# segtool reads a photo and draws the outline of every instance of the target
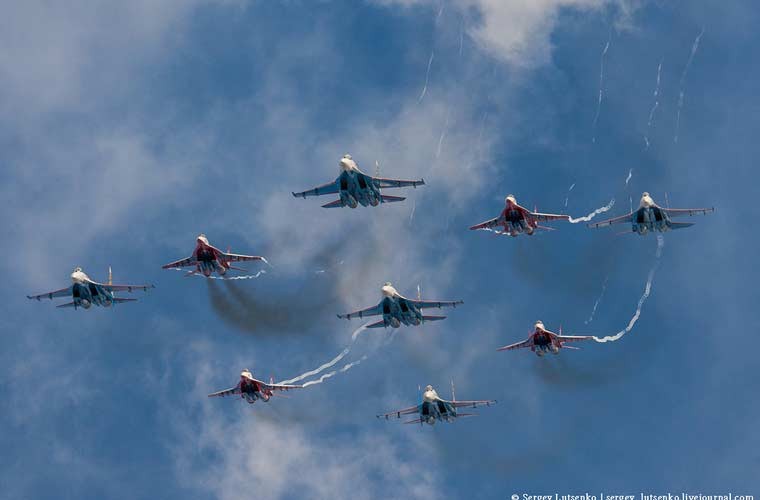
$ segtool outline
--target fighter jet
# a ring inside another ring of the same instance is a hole
[[[232,269],[240,271],[247,271],[244,269],[235,267],[229,264],[232,262],[237,262],[261,260],[265,261],[264,257],[235,254],[223,252],[210,244],[207,238],[204,234],[200,234],[197,238],[197,244],[191,256],[162,266],[163,269],[190,267],[196,267],[185,275],[188,276],[201,273],[208,278],[213,272],[217,272],[220,276],[224,276],[228,270]]]
[[[444,320],[446,316],[423,315],[421,309],[430,308],[455,307],[464,301],[429,301],[408,299],[399,294],[389,281],[381,287],[383,298],[380,303],[376,306],[342,315],[338,314],[338,318],[345,319],[360,318],[371,316],[382,315],[383,319],[367,326],[367,328],[393,327],[397,328],[402,324],[415,326],[427,321]]]
[[[403,423],[407,424],[416,423],[434,425],[436,421],[454,422],[458,417],[477,416],[473,413],[461,413],[457,412],[457,408],[475,408],[479,406],[489,406],[498,402],[494,400],[456,401],[454,393],[454,387],[452,381],[452,401],[441,399],[431,385],[426,386],[421,403],[415,406],[383,414],[377,415],[377,418],[382,418],[389,419],[390,417],[401,418],[402,415],[418,414],[420,417]]]
[[[561,215],[532,212],[518,204],[514,195],[510,194],[505,198],[505,207],[499,216],[470,227],[470,230],[487,229],[492,229],[496,227],[503,227],[503,233],[515,237],[524,232],[529,235],[533,235],[536,229],[552,230],[552,228],[540,226],[538,222],[544,222],[556,220],[569,220],[569,215]]]
[[[376,206],[381,203],[397,202],[405,200],[404,197],[385,195],[381,194],[381,189],[423,185],[425,184],[424,180],[403,180],[375,177],[370,176],[360,171],[357,164],[350,155],[346,153],[339,162],[340,170],[340,175],[333,181],[310,190],[298,193],[292,192],[294,197],[319,196],[329,194],[339,194],[340,198],[332,202],[322,205],[323,208],[345,207],[356,208],[358,204],[365,206]]]
[[[71,307],[88,309],[93,305],[107,307],[117,303],[136,301],[138,299],[116,297],[113,292],[140,290],[147,291],[148,288],[154,288],[154,285],[113,285],[112,280],[112,273],[109,267],[108,283],[99,283],[90,279],[83,271],[81,267],[76,267],[71,275],[72,285],[56,291],[26,297],[39,300],[43,298],[65,297],[69,296],[73,298],[72,302],[56,306],[60,308]]]
[[[714,211],[714,208],[679,209],[663,208],[658,206],[650,196],[648,192],[644,192],[641,197],[640,204],[638,209],[627,214],[607,220],[587,225],[593,228],[609,226],[613,224],[624,223],[629,222],[632,226],[632,232],[644,235],[651,231],[665,232],[671,230],[684,228],[692,226],[695,223],[672,222],[671,217],[686,216],[692,216],[696,214],[706,214]]]
[[[565,344],[567,343],[592,339],[592,336],[568,336],[562,335],[562,330],[560,326],[559,334],[546,330],[542,321],[538,320],[534,326],[534,330],[525,341],[520,342],[499,348],[498,351],[511,350],[523,348],[530,348],[536,355],[540,357],[549,352],[557,355],[562,348],[571,349],[579,349]]]
[[[269,402],[270,398],[274,395],[274,391],[286,391],[304,387],[300,385],[291,385],[275,384],[272,380],[268,383],[253,378],[251,371],[245,368],[241,373],[239,383],[234,387],[209,394],[208,397],[221,397],[233,395],[239,395],[250,404],[254,403],[258,400],[265,402]]]

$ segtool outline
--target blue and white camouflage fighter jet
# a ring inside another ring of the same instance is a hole
[[[458,413],[457,408],[476,408],[480,406],[490,406],[498,402],[495,400],[484,400],[456,401],[452,381],[452,401],[441,399],[431,385],[426,386],[421,403],[415,406],[383,414],[377,415],[377,418],[385,418],[386,420],[392,417],[399,418],[403,415],[419,414],[418,418],[404,422],[406,424],[412,424],[414,423],[434,425],[436,421],[448,422],[450,423],[461,417],[477,416],[473,413]]]
[[[431,301],[419,299],[415,300],[406,298],[400,295],[390,282],[386,282],[381,289],[383,298],[378,305],[365,309],[337,316],[342,319],[362,318],[364,317],[382,315],[383,319],[367,326],[367,328],[374,328],[389,327],[398,328],[402,324],[415,326],[427,321],[444,320],[446,316],[423,315],[421,309],[430,308],[455,307],[464,301]]]
[[[112,280],[112,275],[110,267],[108,283],[99,283],[92,280],[83,272],[81,267],[76,267],[71,275],[72,285],[56,291],[26,297],[30,299],[40,300],[44,298],[51,299],[58,297],[72,297],[74,301],[56,306],[60,308],[68,307],[89,309],[93,305],[107,307],[119,303],[135,301],[138,299],[116,297],[113,292],[140,290],[146,291],[150,288],[154,288],[154,285],[113,285]]]
[[[375,177],[366,174],[360,171],[357,164],[350,155],[346,153],[339,162],[341,173],[335,181],[322,185],[310,190],[298,193],[292,192],[293,196],[305,198],[311,196],[318,196],[330,194],[339,194],[339,199],[321,206],[325,208],[348,207],[355,208],[360,204],[365,207],[369,205],[376,206],[381,203],[397,202],[405,200],[404,197],[385,195],[381,194],[381,189],[387,188],[414,187],[425,184],[424,180],[403,180]]]
[[[640,201],[640,207],[636,210],[624,215],[603,221],[589,224],[589,227],[596,228],[608,226],[620,223],[631,223],[632,227],[632,232],[642,235],[655,231],[664,232],[671,230],[684,228],[692,226],[694,223],[673,222],[670,217],[687,216],[691,216],[699,214],[705,215],[714,211],[714,208],[675,209],[659,207],[650,196],[648,192],[644,192]]]

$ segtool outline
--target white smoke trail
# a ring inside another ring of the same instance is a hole
[[[592,322],[595,315],[597,309],[606,291],[607,286],[609,277],[609,275],[605,278],[601,292],[594,304],[593,308],[589,317],[585,322],[586,325]]]
[[[571,223],[575,224],[581,222],[587,222],[594,218],[595,216],[608,211],[613,207],[615,203],[614,197],[608,204],[595,210],[587,215],[576,219],[571,217],[567,220]]]
[[[244,280],[255,279],[259,277],[263,274],[267,274],[265,270],[262,270],[253,275],[229,276],[215,276],[211,275],[207,277],[200,273],[195,272],[186,274],[186,276],[196,276],[209,279],[220,280]],[[186,270],[175,268],[170,268],[178,271],[187,272]]]
[[[600,343],[613,342],[618,340],[633,329],[640,316],[643,305],[650,294],[655,274],[658,268],[664,245],[664,238],[661,234],[657,236],[657,249],[655,262],[649,273],[644,291],[638,302],[637,308],[633,316],[625,328],[612,336],[600,337],[592,336],[593,340]]]
[[[592,128],[592,143],[595,143],[596,139],[596,131],[597,123],[599,118],[603,95],[604,66],[605,60],[611,41],[612,31],[611,32],[602,52],[600,60],[600,66],[599,89],[597,106]]]
[[[649,114],[646,131],[644,136],[645,144],[645,150],[648,150],[650,146],[649,135],[650,130],[654,120],[655,113],[659,105],[659,99],[661,76],[662,63],[662,59],[658,65],[657,72],[656,85],[653,96],[654,98],[654,102]]]
[[[436,154],[436,158],[439,158],[442,150],[443,142],[447,133],[449,125],[450,117],[450,108],[447,112],[445,122],[441,134],[439,138]]]
[[[419,104],[423,99],[426,94],[428,85],[430,72],[432,63],[434,58],[434,51],[431,51],[431,53],[427,67],[424,86],[418,99]]]
[[[413,221],[414,213],[415,215],[416,205],[416,200],[413,200],[412,207],[409,218],[409,224],[411,225]]]
[[[565,207],[569,206],[568,205],[569,197],[571,191],[572,191],[576,184],[574,182],[569,188],[567,194],[564,204]]]
[[[460,25],[460,29],[459,50],[459,55],[460,59],[463,53],[463,45],[464,33],[463,24],[464,26],[464,22],[463,19]]]
[[[360,363],[368,358],[368,355],[363,355],[359,360],[349,363],[337,370],[332,371],[322,375],[319,379],[309,381],[303,384],[303,387],[307,387],[312,385],[321,384],[325,380],[330,378],[339,373],[344,373],[353,367],[360,364]]]
[[[350,352],[351,348],[360,334],[367,329],[368,324],[363,325],[353,332],[351,338],[351,343],[340,352],[336,357],[314,369],[306,372],[293,378],[278,383],[280,384],[289,384],[303,380],[314,375],[316,375],[332,367],[339,362]]]
[[[691,52],[683,71],[680,81],[679,99],[677,109],[676,126],[674,138],[674,142],[677,143],[678,141],[680,126],[680,121],[681,111],[683,107],[685,94],[684,89],[685,79],[688,73],[688,71],[692,63],[699,46],[700,40],[704,33],[704,29],[703,27],[695,39],[692,46]]]
[[[628,175],[625,181],[625,186],[627,187],[632,177],[632,167],[629,171]]]

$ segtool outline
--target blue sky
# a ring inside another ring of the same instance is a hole
[[[417,0],[284,2],[194,0],[101,5],[73,1],[62,7],[31,1],[8,7],[0,21],[0,175],[7,242],[4,333],[0,341],[1,498],[344,498],[504,498],[513,493],[757,493],[760,440],[757,433],[756,282],[756,131],[760,125],[758,53],[760,9],[751,2],[663,2],[640,0],[450,1]],[[508,192],[544,211],[585,215],[615,197],[614,216],[645,190],[675,206],[715,206],[717,211],[689,230],[668,235],[649,299],[635,328],[620,340],[541,360],[526,352],[497,353],[494,348],[524,338],[536,318],[570,333],[613,334],[628,325],[655,258],[656,241],[568,224],[532,238],[502,238],[465,229],[498,213]],[[234,385],[242,368],[283,380],[313,368],[338,354],[360,323],[339,321],[334,314],[377,303],[381,283],[390,280],[406,295],[466,301],[443,322],[360,336],[346,362],[368,357],[350,370],[269,405],[206,399],[206,393]],[[335,178],[338,158],[348,151],[368,173],[378,161],[382,175],[427,180],[402,203],[371,209],[322,211],[319,200],[296,200],[289,194]],[[157,288],[116,310],[69,311],[26,300],[25,295],[63,287],[75,265],[101,280],[113,265],[115,281],[152,282]],[[257,280],[229,283],[187,278],[159,266],[189,254],[200,231],[221,248],[267,256],[273,267]],[[453,377],[459,398],[500,400],[475,419],[425,429],[375,420],[374,414],[416,403],[419,385],[433,384],[445,395]],[[662,67],[658,107],[647,129],[659,63]],[[609,40],[596,125],[602,51]],[[693,41],[704,28],[698,49],[684,77]],[[585,324],[606,281],[606,290],[591,323]],[[676,143],[678,91],[685,91]]]

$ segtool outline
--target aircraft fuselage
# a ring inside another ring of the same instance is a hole
[[[256,381],[241,377],[240,387],[241,393],[241,397],[245,399],[250,404],[254,404],[258,399],[268,403],[272,395],[271,391],[265,389]]]
[[[656,205],[650,206],[642,206],[633,214],[632,221],[632,231],[642,235],[655,231],[666,232],[672,228],[672,221],[666,212]]]
[[[358,168],[345,168],[336,180],[339,190],[339,194],[342,206],[348,206],[355,209],[359,204],[363,206],[376,206],[383,201],[379,186],[371,177],[358,170]]]
[[[203,238],[199,237],[197,240],[197,244],[194,253],[197,263],[197,271],[208,277],[214,272],[216,272],[220,275],[225,275],[228,269],[224,262],[222,262],[217,258],[217,254],[214,248]]]
[[[504,228],[504,232],[514,237],[522,233],[533,235],[538,225],[537,221],[531,218],[526,216],[527,211],[521,207],[515,202],[508,198],[501,216],[501,221]]]
[[[423,315],[419,308],[405,298],[400,296],[391,297],[385,296],[381,302],[382,314],[385,325],[397,328],[403,324],[407,326],[416,326],[422,323],[423,319]]]

